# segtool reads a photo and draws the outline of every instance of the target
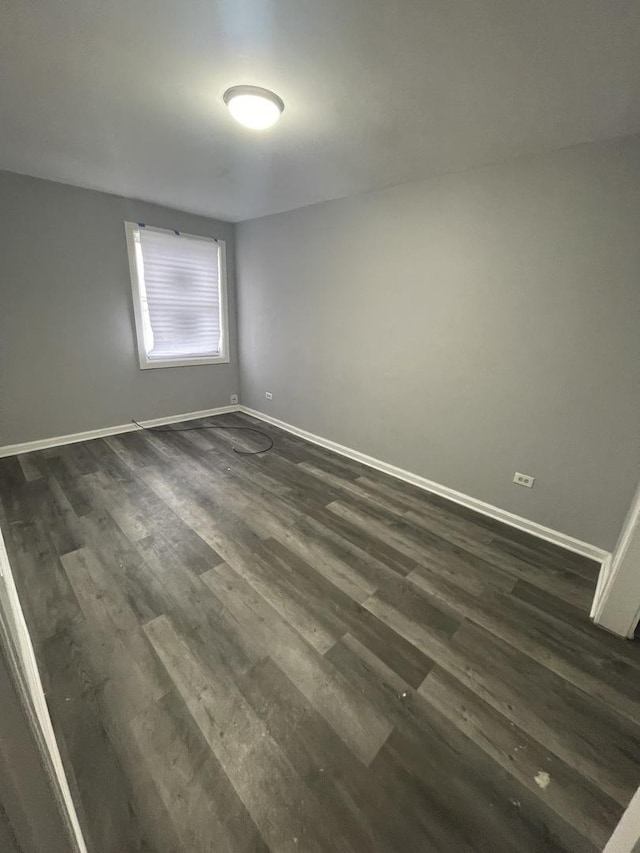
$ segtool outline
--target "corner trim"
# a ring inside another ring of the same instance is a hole
[[[132,423],[127,423],[104,428],[16,444],[0,446],[0,458],[45,449],[138,430],[140,428]],[[236,404],[227,406],[168,416],[139,422],[144,427],[151,427],[191,420],[239,411],[240,407]]]
[[[603,600],[607,593],[610,585],[614,561],[614,554],[610,554],[602,563],[590,612],[590,618],[597,624],[598,619],[603,606]]]
[[[240,411],[332,451],[437,495],[565,549],[606,565],[611,558],[611,553],[570,536],[430,480],[422,476],[398,467],[361,452],[282,421],[256,410],[240,405]]]
[[[624,582],[621,576],[624,571],[624,566],[628,551],[634,538],[640,536],[640,486],[636,492],[614,551],[609,560],[603,563],[598,582],[590,615],[595,624],[619,636],[631,639],[634,635],[636,627],[640,619],[640,608],[637,608],[630,624],[625,621],[615,609],[607,611],[609,601],[616,583]]]

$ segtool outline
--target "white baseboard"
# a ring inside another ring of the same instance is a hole
[[[570,551],[604,564],[610,560],[611,556],[609,552],[565,534],[430,480],[424,477],[307,431],[260,412],[241,405],[240,411],[332,451],[435,494],[520,530]]]
[[[563,548],[602,563],[605,570],[610,564],[611,553],[595,546],[435,482],[422,476],[398,467],[260,412],[241,405],[230,405],[221,407],[174,415],[138,422],[146,428],[240,411],[330,450],[416,486]],[[137,426],[131,422],[104,428],[17,444],[0,446],[0,458],[137,430]],[[606,577],[606,571],[602,571],[602,582]]]
[[[45,449],[138,430],[138,426],[133,423],[127,423],[104,428],[10,445],[0,446],[0,458]],[[140,425],[144,427],[152,427],[213,416],[233,412],[239,411],[240,407],[237,404],[187,413],[183,413],[155,419],[139,421]]]

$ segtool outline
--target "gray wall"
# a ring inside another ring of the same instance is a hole
[[[640,137],[605,144],[585,146],[497,166],[400,186],[243,223],[237,228],[242,403],[605,549],[612,548],[634,492],[640,454]],[[532,491],[511,483],[515,470],[536,476]]]
[[[231,394],[238,392],[234,275],[233,225],[133,200],[0,171],[0,446],[126,423],[132,418],[148,419],[227,405]],[[126,219],[203,235],[213,235],[227,241],[231,350],[231,363],[186,367],[139,370],[124,225]]]

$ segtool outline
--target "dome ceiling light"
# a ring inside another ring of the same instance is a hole
[[[260,87],[247,85],[238,85],[230,88],[223,94],[223,99],[233,117],[240,123],[253,130],[262,130],[270,127],[278,121],[284,109],[284,103],[281,98],[269,90]]]

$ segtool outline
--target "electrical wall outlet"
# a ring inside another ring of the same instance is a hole
[[[524,486],[528,488],[532,488],[534,484],[535,477],[517,472],[516,472],[513,479],[513,483]]]
[[[230,397],[230,403],[233,404],[238,404],[238,401],[239,399],[237,394],[232,394]]]
[[[266,390],[265,395],[266,399],[271,400],[273,396],[271,392],[267,391]]]

